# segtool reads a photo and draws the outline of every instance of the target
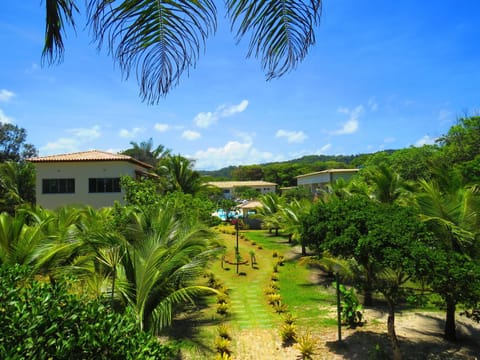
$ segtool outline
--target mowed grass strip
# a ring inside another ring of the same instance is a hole
[[[220,263],[216,263],[212,269],[217,279],[220,280],[229,291],[230,308],[228,320],[232,326],[241,329],[264,328],[272,328],[277,327],[281,319],[272,309],[267,303],[264,291],[270,281],[270,277],[273,270],[273,259],[271,251],[264,249],[260,249],[249,241],[239,238],[239,251],[243,260],[248,260],[248,264],[242,264],[238,266],[239,275],[237,272],[237,266],[233,264],[224,263],[223,269]],[[233,263],[235,257],[236,235],[226,234],[221,234],[227,248],[226,259]],[[251,251],[255,253],[256,264],[251,265]]]

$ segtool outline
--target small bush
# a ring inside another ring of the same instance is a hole
[[[217,326],[217,333],[219,337],[231,340],[230,331],[229,327],[228,326],[224,324],[221,324]]]
[[[232,356],[226,353],[217,353],[216,358],[215,356],[215,360],[231,360],[233,359]]]
[[[271,280],[274,281],[278,281],[279,277],[278,279],[278,275],[277,273],[273,273],[271,276]]]
[[[230,349],[231,340],[221,337],[216,337],[215,339],[214,346],[217,352],[221,354],[224,354],[231,355],[232,351]]]
[[[277,251],[274,251],[272,255],[273,258],[277,258],[278,256],[278,255]]]
[[[267,295],[267,300],[268,304],[273,305],[281,301],[281,295],[278,293],[275,293]]]
[[[217,304],[217,308],[216,312],[221,315],[225,315],[227,314],[229,309],[229,305],[226,303],[219,303],[221,304]]]
[[[226,304],[228,301],[229,297],[228,295],[224,293],[221,293],[217,295],[217,304]]]
[[[315,339],[314,339],[309,331],[306,331],[305,333],[296,337],[297,344],[293,345],[300,351],[301,355],[300,359],[305,360],[310,360],[315,353],[317,349],[317,347]]]
[[[275,302],[277,303],[272,304],[273,308],[276,313],[280,314],[284,313],[288,311],[288,307],[287,304],[280,302],[282,301]]]
[[[284,318],[284,323],[287,324],[294,324],[295,320],[296,322],[296,317],[291,313],[287,313]]]
[[[295,325],[291,324],[283,324],[280,329],[280,336],[284,345],[290,345],[294,343],[296,338],[296,329]]]
[[[278,289],[275,288],[271,286],[267,286],[269,287],[266,287],[264,291],[265,295],[270,295],[278,293]]]
[[[115,313],[109,306],[110,299],[89,299],[69,293],[67,283],[60,278],[54,286],[27,278],[28,269],[17,266],[1,266],[0,271],[0,340],[0,359],[71,359],[73,354],[77,359],[175,359],[178,353],[176,347],[160,344],[156,338],[138,328],[134,312],[129,307],[124,314]]]

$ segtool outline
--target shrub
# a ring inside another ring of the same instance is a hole
[[[173,347],[161,344],[149,334],[139,330],[133,310],[128,307],[123,315],[112,310],[105,299],[88,299],[69,293],[66,282],[60,279],[54,285],[44,283],[25,277],[29,270],[16,266],[2,266],[0,270],[0,339],[0,359],[71,359],[73,354],[79,359],[174,359],[179,352]]]
[[[225,315],[227,314],[229,309],[229,305],[226,303],[219,303],[218,305],[217,303],[217,308],[216,312],[221,315]]]
[[[273,308],[276,313],[280,314],[284,313],[288,311],[288,305],[284,303],[281,302],[281,300],[272,304]]]
[[[231,340],[231,337],[229,333],[230,331],[227,325],[223,324],[221,324],[217,326],[217,332],[219,337],[224,338],[230,340]]]
[[[277,293],[275,293],[267,295],[267,300],[268,304],[273,305],[281,301],[281,295]]]
[[[278,281],[279,277],[278,279],[278,275],[277,273],[273,273],[271,276],[271,280],[274,281]]]
[[[287,313],[284,318],[284,323],[287,324],[294,324],[294,323],[296,320],[295,316],[291,313]]]
[[[215,340],[214,346],[218,353],[223,354],[231,355],[230,345],[231,341],[228,339],[221,337],[216,337]]]
[[[223,293],[219,293],[217,296],[217,304],[226,304],[228,302],[228,298],[229,298],[227,294]]]
[[[314,339],[309,331],[306,331],[305,333],[296,337],[297,344],[295,344],[295,347],[301,352],[300,359],[304,360],[311,359],[312,359],[312,357],[315,353],[317,347],[315,339]]]
[[[295,325],[291,324],[283,324],[280,329],[280,336],[284,345],[289,345],[295,342],[296,334],[296,329]]]
[[[264,291],[266,296],[278,293],[278,289],[273,287],[273,286],[269,285],[271,286],[266,287]]]
[[[278,252],[276,251],[274,251],[272,255],[273,258],[277,258],[278,256]]]

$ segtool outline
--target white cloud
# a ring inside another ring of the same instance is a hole
[[[48,144],[39,148],[39,151],[42,156],[47,155],[63,153],[67,153],[81,151],[85,150],[85,145],[101,136],[100,126],[96,125],[90,128],[80,128],[68,129],[65,131],[73,136],[69,137],[62,137],[54,141],[46,143]]]
[[[79,128],[67,129],[66,132],[70,133],[76,138],[80,141],[86,141],[99,138],[101,134],[99,125],[96,125],[91,128]]]
[[[7,102],[11,100],[15,95],[14,93],[8,90],[4,89],[0,89],[0,102]]]
[[[219,108],[220,116],[223,117],[228,117],[233,115],[237,113],[241,113],[241,112],[245,111],[248,106],[249,102],[248,100],[243,100],[237,105],[227,106],[223,106]]]
[[[429,136],[430,135],[425,135],[420,139],[416,141],[415,146],[417,147],[421,147],[424,145],[430,145],[434,144],[436,139]]]
[[[194,120],[195,125],[201,128],[206,128],[218,121],[218,114],[210,112],[201,112],[195,116],[193,122]]]
[[[187,130],[183,132],[181,137],[184,139],[192,141],[193,140],[199,139],[201,136],[202,135],[198,132],[190,130]]]
[[[300,131],[288,131],[281,129],[276,132],[276,133],[275,137],[279,138],[283,137],[287,139],[287,142],[292,143],[301,143],[308,137],[304,132]]]
[[[248,100],[242,100],[239,104],[230,106],[222,105],[218,107],[215,111],[211,112],[201,112],[196,115],[193,120],[195,125],[201,128],[206,128],[216,123],[219,119],[232,116],[235,114],[245,111],[249,104]]]
[[[211,147],[206,150],[197,151],[192,157],[196,159],[196,168],[207,170],[218,169],[232,165],[258,164],[267,161],[273,161],[274,157],[273,153],[260,151],[254,147],[252,142],[229,141],[222,147],[215,148]]]
[[[129,130],[125,129],[121,129],[119,132],[119,136],[125,138],[132,138],[136,136],[137,134],[142,133],[145,131],[145,128],[142,128],[136,127]]]
[[[329,143],[325,145],[315,152],[315,154],[320,155],[325,154],[327,151],[331,149],[332,145]]]
[[[376,111],[378,108],[378,103],[376,101],[375,97],[371,97],[368,101],[368,105],[370,110],[372,111]]]
[[[438,120],[439,120],[441,124],[445,124],[449,123],[452,119],[452,112],[449,111],[445,109],[443,109],[439,111],[438,116]]]
[[[157,123],[154,125],[154,129],[159,132],[165,132],[169,130],[170,129],[170,125],[162,123]]]
[[[351,110],[347,108],[339,108],[338,111],[345,114],[349,115],[349,120],[342,124],[341,128],[330,133],[333,135],[343,135],[352,134],[358,131],[359,125],[359,118],[364,109],[362,105],[360,105],[355,108]]]
[[[5,114],[1,108],[0,111],[0,123],[13,123],[13,118],[10,117]]]
[[[395,142],[396,139],[393,137],[389,137],[385,138],[383,142],[386,144],[389,143]]]

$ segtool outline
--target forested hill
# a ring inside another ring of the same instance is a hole
[[[365,160],[374,154],[360,154],[358,155],[309,155],[296,159],[286,161],[242,166],[231,166],[213,171],[199,171],[204,176],[216,180],[262,180],[274,182],[281,186],[292,186],[296,185],[296,176],[312,172],[335,168],[351,168],[361,166]],[[391,154],[396,150],[386,150],[381,153]]]

